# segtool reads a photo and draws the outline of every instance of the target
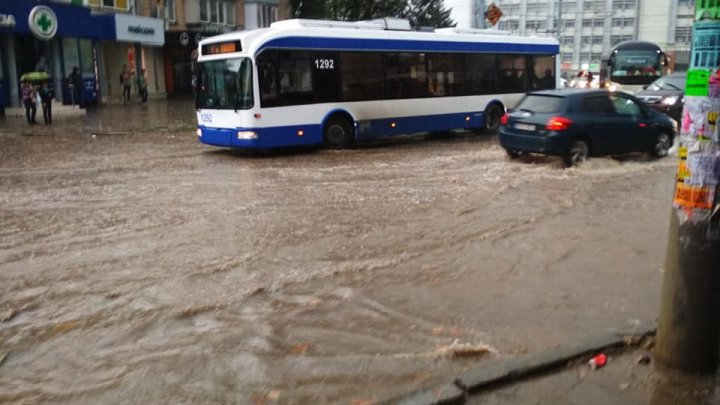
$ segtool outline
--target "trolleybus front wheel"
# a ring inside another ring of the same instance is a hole
[[[334,115],[326,122],[324,130],[324,145],[329,148],[334,149],[343,149],[351,147],[354,141],[354,137],[352,129],[352,124],[345,118],[339,115]]]

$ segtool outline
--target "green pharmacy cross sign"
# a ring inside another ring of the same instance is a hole
[[[46,6],[36,6],[30,12],[28,20],[29,27],[34,36],[39,39],[46,41],[50,40],[56,35],[58,26],[57,17],[54,11],[50,8]]]

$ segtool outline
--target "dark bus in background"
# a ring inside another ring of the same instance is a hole
[[[600,76],[600,81],[605,87],[609,87],[610,83],[617,85],[619,90],[634,92],[642,89],[656,80],[666,73],[666,68],[668,64],[668,58],[659,46],[653,43],[644,41],[625,41],[618,44],[602,57]]]

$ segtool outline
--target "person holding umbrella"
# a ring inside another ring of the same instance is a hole
[[[37,95],[34,87],[31,83],[27,78],[22,78],[22,82],[21,89],[22,99],[25,109],[26,117],[28,124],[32,125],[37,123],[35,119],[37,109],[36,106],[36,99]]]

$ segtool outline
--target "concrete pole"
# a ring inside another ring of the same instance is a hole
[[[20,97],[19,88],[20,86],[15,55],[15,43],[13,34],[8,36],[4,36],[3,47],[4,45],[4,54],[8,57],[7,66],[8,70],[7,73],[9,89],[10,102],[12,107],[20,107]]]
[[[674,211],[671,215],[669,238],[661,298],[660,318],[655,349],[655,356],[658,361],[672,367],[687,371],[712,372],[717,369],[719,337],[718,321],[720,294],[718,290],[718,281],[720,277],[720,247],[717,242],[707,240],[706,236],[707,224],[682,224]]]
[[[720,68],[717,63],[717,57],[707,57],[720,53],[720,21],[695,21],[693,28],[693,57],[688,74],[680,136],[679,159],[663,282],[655,356],[659,362],[674,368],[694,372],[713,372],[718,368],[720,351],[720,225],[718,218],[720,211],[720,137],[717,119],[720,114]]]

